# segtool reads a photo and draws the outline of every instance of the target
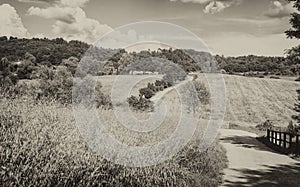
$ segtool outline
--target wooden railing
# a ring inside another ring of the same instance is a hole
[[[300,135],[290,133],[286,132],[277,131],[269,129],[267,131],[267,138],[269,142],[285,150],[289,150],[295,152],[300,152]]]

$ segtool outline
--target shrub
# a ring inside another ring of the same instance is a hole
[[[256,130],[257,129],[261,131],[265,131],[265,130],[274,128],[274,126],[270,120],[267,120],[261,124],[259,124],[256,126]]]
[[[210,95],[209,91],[205,85],[204,83],[197,81],[193,81],[193,83],[197,92],[198,97],[201,103],[205,105],[208,104],[209,104],[210,100]]]
[[[63,67],[59,67],[55,70],[53,70],[54,72],[53,79],[48,79],[48,77],[45,77],[47,78],[39,80],[40,84],[39,88],[41,91],[38,96],[38,98],[44,97],[51,98],[58,100],[63,103],[71,103],[72,101],[72,96],[73,78],[71,74],[67,69],[68,68],[61,66]]]
[[[146,97],[144,98],[148,99],[155,95],[155,92],[151,89],[147,87],[148,88],[143,88],[139,90],[140,96],[141,97]]]
[[[155,94],[156,92],[160,90],[152,83],[148,83],[147,88],[151,89]]]
[[[286,132],[288,132],[294,134],[298,134],[300,129],[300,127],[297,125],[293,124],[293,123],[291,120],[288,126],[287,125]]]
[[[169,88],[167,87],[171,86],[168,82],[162,79],[163,80],[156,80],[155,82],[155,86],[159,88],[160,92],[161,91],[165,88]]]
[[[105,95],[101,92],[102,84],[99,82],[95,80],[96,79],[89,75],[82,79],[80,78],[76,78],[75,80],[75,84],[73,90],[73,103],[80,103],[89,105],[93,105],[95,103],[97,108],[101,107],[107,109],[111,109],[112,105],[111,100],[109,96]]]
[[[152,101],[148,99],[141,97],[141,96],[138,98],[134,96],[132,96],[128,98],[127,101],[129,104],[129,106],[136,110],[145,111],[153,111],[154,109],[154,105]]]

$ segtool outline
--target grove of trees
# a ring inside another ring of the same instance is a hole
[[[287,31],[286,32],[287,37],[291,39],[300,39],[300,16],[299,12],[295,12],[291,14],[290,23],[292,27],[292,28]],[[294,124],[291,121],[288,127],[288,131],[295,133],[299,133],[300,131],[300,89],[298,89],[297,92],[298,96],[297,97],[298,102],[295,104],[294,109],[297,113],[297,114],[292,116],[293,119],[296,120],[296,124]],[[299,65],[300,63],[300,45],[297,46],[292,48],[287,51],[289,61],[291,61],[295,64]],[[293,7],[300,11],[300,1],[298,0],[287,0],[291,3],[293,3]]]

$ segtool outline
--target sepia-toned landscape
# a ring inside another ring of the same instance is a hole
[[[296,0],[281,1],[265,0],[206,0],[179,0],[141,1],[129,0],[124,1],[68,0],[0,0],[0,69],[0,186],[212,186],[300,186],[300,33],[300,2]],[[110,15],[113,7],[116,15]]]

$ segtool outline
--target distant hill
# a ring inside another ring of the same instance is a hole
[[[174,63],[187,73],[189,72],[204,71],[202,72],[220,71],[230,73],[241,73],[255,71],[262,72],[266,74],[287,75],[295,75],[299,73],[300,66],[289,61],[283,57],[269,57],[249,55],[249,56],[234,57],[214,56],[209,53],[190,49],[159,49],[155,51],[148,50],[137,52],[128,52],[124,49],[109,49],[97,48],[80,41],[66,41],[61,38],[52,39],[42,38],[34,38],[30,39],[10,37],[10,39],[4,36],[0,38],[0,59],[9,62],[10,66],[9,68],[14,75],[18,75],[16,79],[27,79],[33,77],[32,73],[38,71],[44,65],[54,69],[58,66],[66,66],[74,74],[80,60],[85,55],[85,62],[101,65],[101,71],[96,71],[97,67],[92,67],[87,73],[99,75],[109,75],[118,74],[123,71],[127,71],[130,64],[131,69],[141,70],[142,69],[148,70],[152,69],[158,72],[156,67],[150,64],[148,59],[153,58],[165,60]],[[109,59],[105,58],[109,55]]]

